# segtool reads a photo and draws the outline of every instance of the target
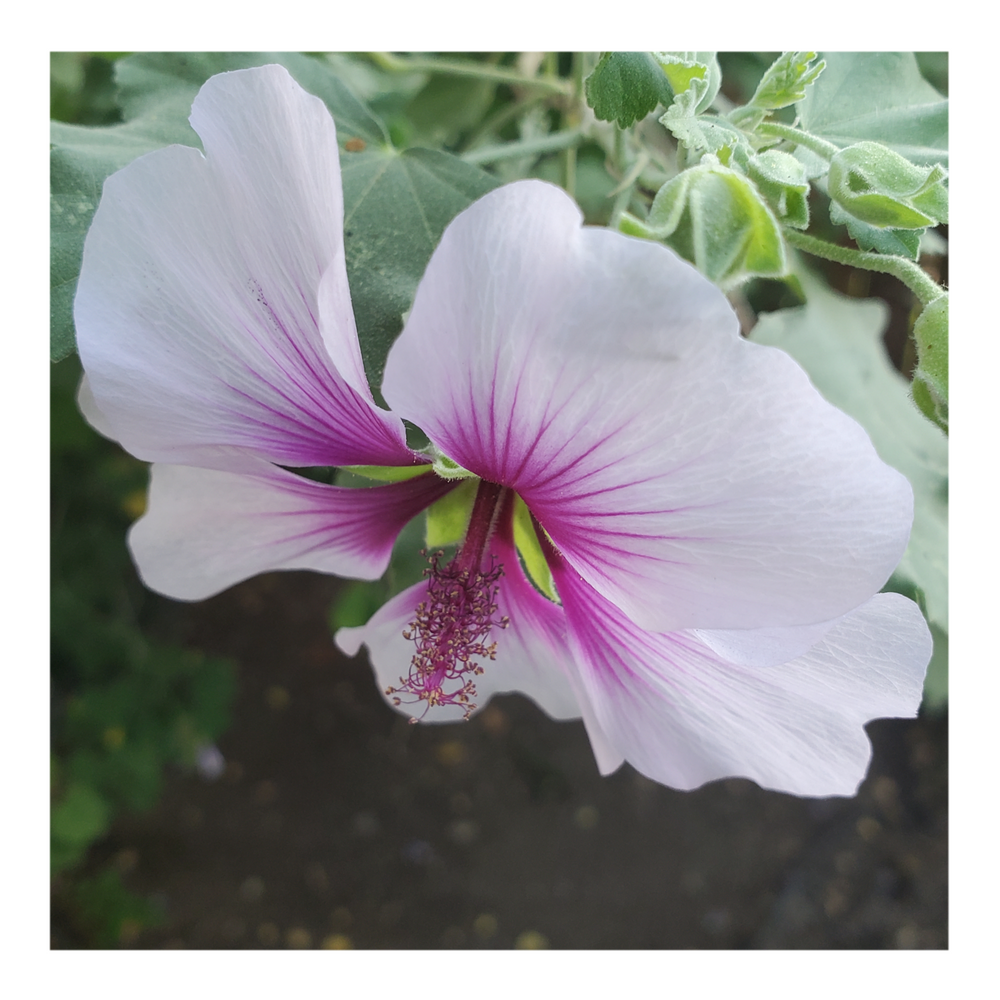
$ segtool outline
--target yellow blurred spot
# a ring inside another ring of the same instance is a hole
[[[485,913],[480,915],[473,921],[473,928],[478,937],[483,940],[487,940],[494,936],[498,929],[498,922],[495,916],[491,914]]]
[[[265,947],[273,947],[278,944],[280,937],[280,931],[276,924],[270,922],[260,923],[257,929],[257,937],[260,943]]]
[[[323,939],[322,946],[325,949],[340,950],[348,950],[353,948],[353,944],[351,940],[347,935],[339,934],[332,934]]]
[[[105,729],[102,735],[102,739],[105,746],[111,750],[117,750],[124,744],[126,737],[126,730],[118,725]]]
[[[857,820],[855,827],[858,834],[864,841],[871,841],[877,836],[881,829],[881,824],[874,817],[868,816],[863,816]]]
[[[584,805],[576,810],[574,816],[574,823],[578,828],[586,830],[593,829],[597,824],[599,820],[599,812],[596,807],[589,805]]]
[[[455,766],[465,761],[467,756],[466,746],[460,740],[452,740],[439,744],[436,749],[436,756],[439,763],[448,766]]]
[[[495,706],[489,706],[479,716],[483,725],[492,736],[502,736],[509,730],[509,721],[506,715],[502,710]]]
[[[142,929],[142,924],[137,920],[129,918],[124,918],[121,923],[118,938],[121,945],[127,946],[133,944],[138,938]]]
[[[312,945],[312,935],[307,929],[300,927],[290,928],[286,933],[285,938],[287,947],[291,949],[309,949]]]
[[[147,496],[145,490],[136,490],[126,495],[123,499],[121,505],[123,511],[131,518],[136,519],[146,512],[147,504]]]
[[[286,689],[280,686],[275,685],[268,688],[265,694],[265,700],[267,704],[272,710],[279,711],[284,710],[290,704],[290,694]]]
[[[515,941],[514,946],[516,949],[529,950],[543,950],[549,948],[549,942],[547,938],[539,932],[532,930],[528,930],[519,934]]]

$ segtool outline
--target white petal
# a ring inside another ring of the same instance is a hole
[[[642,631],[570,571],[556,573],[582,684],[607,739],[637,769],[652,779],[685,790],[722,777],[746,777],[769,789],[810,796],[852,795],[865,776],[872,750],[863,728],[865,722],[882,717],[914,717],[920,704],[923,678],[931,651],[930,633],[916,605],[897,594],[880,594],[833,625],[817,645],[789,663],[761,668],[728,662],[690,633],[657,634]]]
[[[344,261],[342,195],[335,127],[322,101],[305,93],[280,66],[268,66],[213,76],[202,88],[192,108],[191,123],[202,138],[207,154],[177,145],[145,155],[108,179],[86,243],[74,310],[79,350],[100,410],[125,448],[145,460],[210,466],[218,447],[238,448],[284,465],[407,464],[403,425],[352,388],[335,368],[324,343],[345,342],[338,355],[357,353],[357,336],[350,310]],[[321,280],[338,289],[341,304],[320,336],[318,297]]]
[[[447,229],[421,281],[410,317],[388,358],[383,393],[394,409],[419,425],[445,454],[473,473],[517,490],[558,548],[591,585],[644,627],[664,631],[684,627],[731,629],[802,625],[831,620],[855,607],[882,587],[906,547],[913,499],[906,479],[881,462],[860,426],[824,401],[789,356],[741,340],[735,316],[721,292],[664,246],[581,225],[579,211],[564,192],[538,181],[523,181],[497,189],[460,214]]]
[[[246,463],[241,473],[159,464],[152,467],[148,512],[130,530],[129,543],[140,574],[149,588],[178,599],[200,600],[261,572],[285,569],[308,569],[344,576],[373,580],[385,571],[397,535],[407,522],[448,490],[448,484],[432,475],[377,487],[350,489],[316,483],[262,462]]]
[[[93,429],[103,436],[112,440],[116,439],[108,421],[98,406],[85,373],[81,378],[77,394],[77,403],[82,414]]]

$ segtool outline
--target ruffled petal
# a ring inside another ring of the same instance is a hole
[[[492,191],[449,225],[418,289],[410,318],[389,355],[382,393],[395,411],[416,422],[448,457],[479,476],[517,490],[564,556],[591,585],[644,627],[665,631],[680,628],[744,629],[826,622],[851,610],[881,588],[906,548],[913,498],[906,479],[881,461],[861,427],[825,401],[787,354],[741,340],[733,311],[719,290],[664,246],[581,225],[580,212],[564,192],[538,181],[524,181]]]
[[[179,600],[201,600],[257,573],[283,569],[308,569],[343,576],[374,580],[386,570],[396,536],[411,519],[453,487],[432,473],[402,482],[367,488],[342,488],[314,482],[260,461],[246,462],[241,473],[155,463],[152,469],[148,510],[129,532],[129,545],[141,576],[149,588]]]
[[[491,550],[505,570],[499,582],[497,618],[508,617],[507,628],[494,627],[489,639],[497,644],[496,660],[481,662],[485,672],[474,679],[477,693],[474,702],[480,711],[494,694],[515,691],[526,694],[554,719],[579,718],[582,712],[570,682],[573,670],[568,656],[562,610],[536,592],[524,576],[510,542],[496,539]],[[417,605],[426,598],[428,585],[424,580],[389,600],[365,626],[339,629],[334,641],[346,655],[355,655],[365,643],[381,690],[399,686],[402,678],[406,678],[415,649],[414,642],[402,637],[415,617]],[[427,722],[454,722],[464,718],[464,709],[458,705],[435,706],[424,713],[424,703],[396,705],[386,696],[395,709]],[[611,764],[613,751],[603,757],[610,771],[621,761]]]
[[[240,449],[283,465],[316,466],[371,464],[404,465],[411,461],[401,421],[372,404],[370,391],[347,383],[331,361],[324,339],[345,359],[358,352],[344,261],[342,191],[334,123],[322,101],[304,92],[281,66],[269,66],[216,75],[200,89],[190,118],[207,152],[177,145],[145,155],[109,178],[86,241],[75,306],[75,320],[80,354],[101,412],[124,447],[142,459],[210,467],[219,447]],[[318,297],[321,280],[339,304],[320,335]]]
[[[722,777],[746,777],[769,789],[807,796],[853,795],[864,778],[872,750],[862,726],[874,718],[915,716],[921,700],[923,678],[932,648],[930,633],[915,603],[895,594],[880,594],[830,627],[823,639],[801,657],[775,667],[755,668],[726,661],[691,632],[660,634],[644,632],[567,568],[555,573],[566,612],[570,643],[582,684],[606,738],[638,771],[659,782],[685,790]]]

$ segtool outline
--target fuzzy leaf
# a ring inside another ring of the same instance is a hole
[[[662,69],[652,54],[647,52],[610,52],[603,55],[594,70],[585,80],[585,95],[588,103],[598,118],[605,121],[616,121],[621,128],[627,128],[654,110],[660,104],[668,105],[672,98],[672,92]]]
[[[801,128],[843,148],[864,140],[880,141],[916,164],[948,164],[948,102],[922,76],[913,53],[834,52],[823,54],[828,67],[796,106]]]

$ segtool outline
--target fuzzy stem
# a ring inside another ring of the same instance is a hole
[[[924,307],[943,294],[944,290],[935,282],[916,264],[902,257],[862,251],[836,245],[787,227],[783,227],[783,234],[789,244],[812,255],[852,267],[891,274],[910,288]]]
[[[791,141],[808,149],[828,161],[839,151],[838,147],[818,137],[791,127],[775,122],[763,122],[756,127],[756,132],[763,135],[771,135]]]
[[[428,58],[401,58],[390,53],[373,52],[367,55],[380,67],[391,72],[426,72],[490,80],[515,86],[530,87],[567,96],[572,93],[572,85],[567,81],[544,76],[536,77],[524,76],[516,71],[469,61],[447,60]]]
[[[461,157],[465,162],[478,165],[526,156],[535,156],[567,149],[578,145],[582,139],[581,129],[573,129],[536,138],[483,147],[463,153]]]

